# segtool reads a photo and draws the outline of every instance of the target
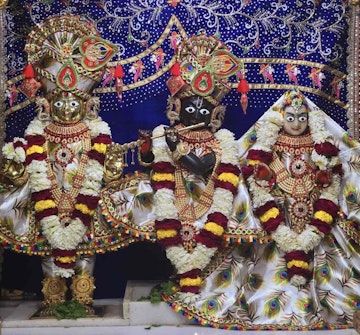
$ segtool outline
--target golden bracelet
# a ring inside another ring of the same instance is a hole
[[[188,144],[184,142],[180,141],[177,145],[176,148],[172,154],[172,157],[174,161],[177,161],[182,157],[190,153],[190,149]]]

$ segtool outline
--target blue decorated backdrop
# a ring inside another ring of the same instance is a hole
[[[249,103],[246,115],[241,109],[236,80],[233,81],[233,90],[222,102],[228,106],[224,126],[232,131],[239,137],[288,89],[295,85],[299,88],[344,128],[348,128],[347,111],[347,32],[348,6],[346,1],[336,0],[310,0],[306,1],[290,0],[222,0],[133,0],[129,1],[109,0],[55,0],[25,1],[9,1],[6,12],[7,28],[6,39],[8,91],[6,127],[7,139],[23,135],[24,129],[36,113],[34,105],[16,90],[22,79],[22,72],[27,60],[23,51],[27,35],[35,25],[51,15],[69,13],[80,15],[93,22],[101,34],[119,47],[119,53],[108,66],[113,67],[120,61],[125,73],[123,98],[121,102],[116,94],[113,79],[99,86],[94,93],[101,98],[101,116],[111,127],[114,141],[124,143],[136,140],[138,129],[152,129],[160,123],[167,123],[165,113],[168,91],[165,83],[169,76],[169,69],[173,61],[174,47],[178,40],[197,33],[202,28],[209,34],[216,34],[230,47],[233,53],[245,62],[247,80],[250,84]],[[117,253],[99,257],[96,269],[98,296],[121,296],[127,279],[149,279],[166,278],[171,272],[171,268],[161,251],[154,246],[144,245],[135,245]],[[25,290],[39,290],[40,282],[34,279],[40,266],[37,260],[24,260],[20,256],[6,255],[4,266],[4,286],[21,286],[14,277],[13,257],[19,257],[15,260],[27,262],[29,280]],[[139,167],[130,165],[125,173]]]

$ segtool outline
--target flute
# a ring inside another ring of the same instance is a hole
[[[133,153],[135,149],[135,148],[141,146],[144,142],[144,140],[140,139],[138,139],[138,140],[122,144],[114,143],[110,144],[107,151],[110,152],[120,154],[125,154],[130,149]],[[170,130],[165,130],[164,134],[163,135],[155,136],[151,137],[152,140],[155,139],[162,137],[169,133],[177,131],[178,132],[199,128],[205,126],[204,122],[198,124],[192,125],[176,130],[173,128]]]
[[[186,130],[190,130],[198,128],[205,126],[205,122],[201,122],[203,123],[197,123],[199,124],[192,125],[176,130],[173,128],[170,130],[165,130],[164,134],[162,135],[155,136],[151,137],[152,140],[155,139],[162,137],[172,132],[181,132]]]

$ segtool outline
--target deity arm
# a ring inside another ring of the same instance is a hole
[[[150,165],[153,161],[154,159],[154,155],[152,151],[152,145],[151,132],[142,130],[139,130],[138,135],[140,142],[141,140],[141,144],[138,150],[138,155],[139,163],[142,165],[146,166]]]
[[[113,144],[108,145],[105,156],[104,167],[104,178],[105,184],[115,181],[121,178],[123,171],[124,166],[123,157],[124,153],[120,145],[115,143],[111,143]]]
[[[196,174],[201,175],[205,177],[212,171],[215,165],[215,163],[216,159],[214,151],[210,153],[205,155],[200,158],[193,153],[190,153],[183,156],[179,158],[179,161],[183,164],[191,171]]]
[[[25,165],[21,162],[17,162],[13,160],[7,159],[3,159],[1,171],[2,169],[2,173],[10,182],[10,183],[16,186],[20,186],[24,184],[28,179],[28,173],[26,170]]]

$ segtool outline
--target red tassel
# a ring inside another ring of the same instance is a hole
[[[35,78],[35,75],[34,70],[32,66],[33,65],[27,64],[29,65],[26,65],[23,71],[24,78]]]
[[[240,103],[242,107],[243,112],[245,115],[247,110],[248,104],[248,98],[246,93],[242,93],[241,96]]]
[[[117,65],[114,72],[114,77],[117,78],[122,78],[124,77],[124,73],[123,69],[121,65]]]
[[[241,78],[238,84],[237,91],[237,92],[242,93],[248,93],[250,90],[249,85],[246,79],[244,77],[242,80]]]
[[[181,74],[180,64],[176,62],[171,68],[170,71],[171,75],[176,76],[180,76]]]

